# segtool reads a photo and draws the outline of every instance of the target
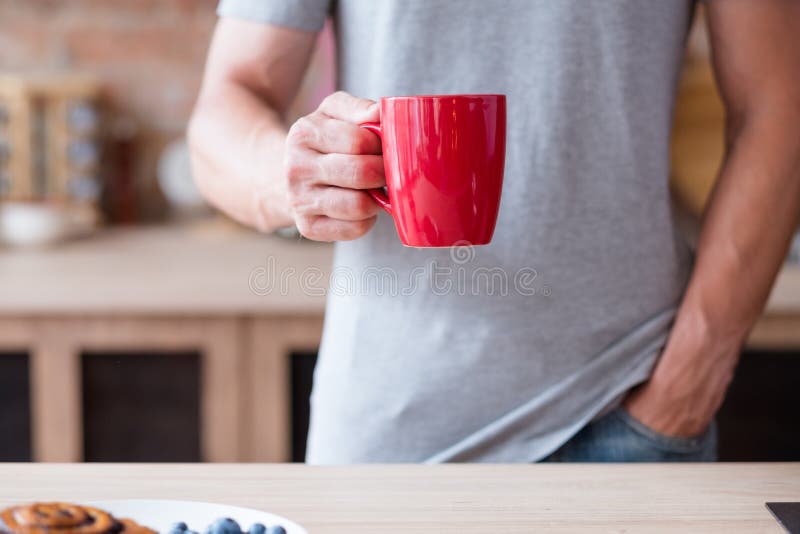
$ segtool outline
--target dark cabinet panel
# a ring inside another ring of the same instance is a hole
[[[758,351],[748,350],[743,354],[725,401],[718,415],[719,435],[719,459],[725,461],[800,461],[800,351]]]
[[[300,353],[294,353],[290,356],[291,396],[291,402],[290,406],[292,411],[291,422],[292,462],[301,462],[305,461],[306,445],[310,413],[309,398],[311,393],[313,380],[313,373],[317,358],[317,354],[312,352],[304,352]]]
[[[2,434],[0,441],[0,461],[31,461],[31,419],[30,396],[29,363],[27,354],[3,352],[0,356],[0,427]]]
[[[189,462],[200,461],[200,386],[201,380],[200,357],[198,353],[151,352],[137,353],[126,352],[102,353],[83,353],[82,359],[84,434],[84,452],[86,461],[119,462]]]

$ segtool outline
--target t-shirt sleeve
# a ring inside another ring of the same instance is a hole
[[[238,18],[263,23],[268,23],[308,31],[319,31],[322,27],[330,9],[331,0],[220,0],[217,11],[219,16],[224,17]]]

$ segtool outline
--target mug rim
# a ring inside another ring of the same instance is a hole
[[[415,100],[419,99],[430,100],[438,100],[454,98],[506,98],[506,94],[497,94],[490,93],[488,94],[439,94],[417,95],[405,95],[397,96],[381,97],[380,101],[387,100],[385,101],[394,100]]]

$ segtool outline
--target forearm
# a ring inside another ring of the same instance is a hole
[[[663,366],[686,367],[703,374],[704,368],[732,370],[741,347],[763,308],[776,275],[784,259],[791,236],[797,227],[800,202],[800,118],[791,106],[781,106],[779,102],[772,102],[759,109],[752,109],[740,120],[731,121],[728,153],[705,216],[699,240],[694,270],[678,313],[668,347],[664,354]]]
[[[733,375],[741,347],[762,309],[787,250],[789,238],[796,226],[800,201],[800,135],[795,124],[800,124],[800,117],[778,117],[757,113],[733,128],[727,157],[704,218],[694,269],[666,346],[648,383],[627,397],[625,406],[634,417],[669,435],[695,436],[704,430],[721,404]]]
[[[192,150],[192,162],[196,182],[206,198],[214,205],[241,223],[266,231],[291,224],[286,197],[283,163],[286,128],[277,112],[243,86],[230,83],[212,93],[203,95],[198,103],[189,128],[189,139]]]
[[[668,340],[650,380],[627,396],[625,404],[631,415],[657,431],[674,436],[697,436],[705,430],[721,405],[736,365],[740,349],[762,310],[784,258],[800,212],[800,55],[794,45],[800,22],[800,4],[792,0],[728,0],[706,3],[715,74],[728,117],[726,156],[703,221],[694,268]]]

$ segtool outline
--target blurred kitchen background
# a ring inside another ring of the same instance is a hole
[[[311,376],[321,329],[324,299],[319,291],[302,291],[298,284],[269,288],[269,274],[281,269],[327,273],[331,246],[302,240],[292,233],[263,236],[240,227],[206,207],[192,183],[184,132],[199,87],[205,55],[216,17],[214,0],[0,0],[0,429],[0,461],[299,461],[304,455]],[[800,241],[798,237],[764,315],[752,335],[720,417],[720,457],[724,460],[800,460]],[[701,13],[690,37],[680,88],[673,147],[673,185],[687,239],[692,239],[722,155],[723,113],[713,82]],[[334,88],[334,44],[329,27],[321,35],[312,66],[290,116],[297,117],[312,109]]]

